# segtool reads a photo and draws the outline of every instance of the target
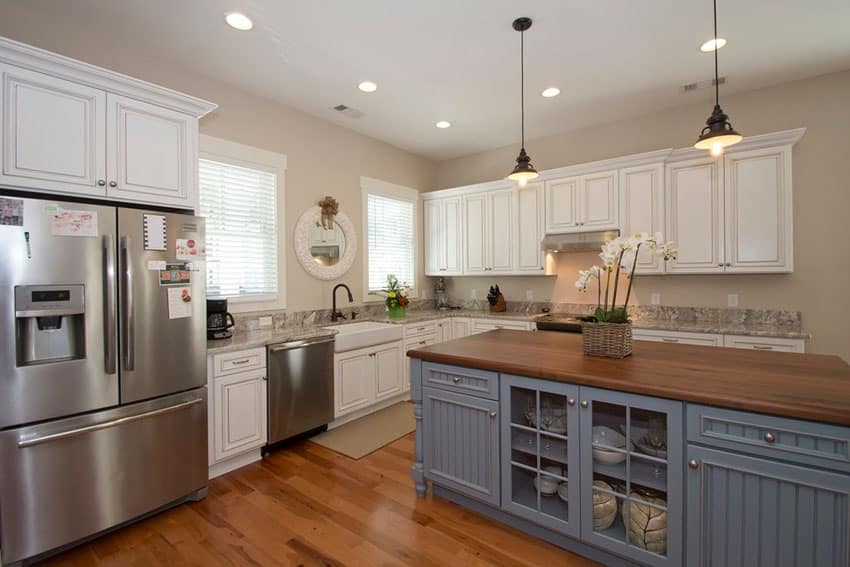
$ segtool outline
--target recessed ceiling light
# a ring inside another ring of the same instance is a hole
[[[225,19],[227,24],[236,29],[242,31],[247,31],[253,29],[253,23],[251,19],[243,13],[237,12],[227,13]]]
[[[560,89],[556,87],[549,87],[542,91],[541,95],[544,97],[549,98],[557,96],[560,94]]]
[[[442,120],[444,121],[437,121],[435,125],[437,128],[444,129],[451,127],[452,124],[448,121]]]
[[[712,52],[725,46],[727,42],[726,39],[717,37],[719,38],[711,39],[701,45],[700,50],[703,52]]]
[[[371,81],[363,81],[357,86],[361,91],[369,93],[377,91],[377,84]]]

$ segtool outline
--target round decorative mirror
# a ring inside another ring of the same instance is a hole
[[[332,229],[322,222],[321,207],[315,206],[307,209],[300,217],[295,228],[295,249],[297,257],[306,271],[314,277],[324,280],[338,279],[350,269],[355,259],[357,246],[355,230],[353,225],[345,213],[337,212],[332,221]]]

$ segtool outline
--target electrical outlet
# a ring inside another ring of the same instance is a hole
[[[660,305],[661,303],[661,294],[656,292],[651,294],[651,304],[654,305]]]
[[[739,303],[739,298],[738,294],[728,294],[727,297],[727,306],[730,307],[738,307]]]
[[[529,301],[533,301],[534,297],[533,290],[529,289],[527,289],[526,292],[526,300]]]
[[[474,288],[471,291],[471,299],[474,300],[478,299],[478,290]]]
[[[261,328],[267,327],[271,327],[273,325],[273,321],[271,316],[263,316],[265,317],[260,317],[258,321],[258,326]]]

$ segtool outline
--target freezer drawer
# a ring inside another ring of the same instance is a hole
[[[19,561],[67,544],[120,524],[175,501],[205,486],[207,477],[206,387],[189,392],[93,414],[0,432],[0,542],[3,564]]]

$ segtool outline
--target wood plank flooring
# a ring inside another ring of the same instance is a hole
[[[43,566],[107,566],[196,565],[203,566],[236,565],[373,566],[383,565],[526,566],[557,565],[567,567],[591,566],[597,564],[438,498],[416,499],[410,474],[413,457],[414,435],[410,434],[366,457],[356,461],[309,442],[300,442],[261,461],[210,481],[208,497],[201,502],[185,504],[44,561]]]

